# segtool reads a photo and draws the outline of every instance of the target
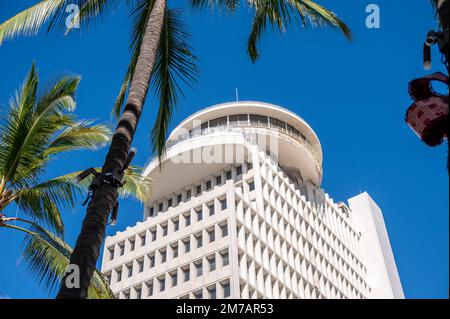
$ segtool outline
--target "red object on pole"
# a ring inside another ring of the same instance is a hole
[[[438,81],[448,85],[448,78],[444,73],[437,72],[428,76],[412,80],[409,84],[409,94],[415,102],[407,109],[405,120],[412,129],[421,139],[425,143],[430,146],[436,146],[442,143],[443,139],[448,137],[449,105],[449,99],[448,95],[443,95],[434,91],[431,85],[432,81]]]

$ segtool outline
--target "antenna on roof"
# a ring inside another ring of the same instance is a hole
[[[235,89],[236,97],[236,102],[240,101],[239,100],[239,95],[238,88]]]

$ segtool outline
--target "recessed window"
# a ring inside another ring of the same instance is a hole
[[[173,287],[177,286],[178,276],[177,278],[177,273],[175,272],[170,274],[171,280],[171,286]]]
[[[171,207],[172,207],[172,202],[173,204],[172,199],[171,197],[168,201],[168,208]]]
[[[133,269],[132,265],[127,265],[126,268],[127,266],[127,271],[128,277],[131,277],[132,275]]]
[[[148,296],[152,296],[153,294],[153,281],[146,283],[147,288],[147,292]]]
[[[151,231],[150,229],[151,239],[152,241],[156,241],[157,235],[156,229],[152,229]]]
[[[215,231],[213,227],[212,229],[211,229],[207,231],[208,233],[209,244],[210,243],[211,243],[215,241]]]
[[[221,234],[222,238],[228,236],[228,224],[226,223],[220,225]]]
[[[159,291],[161,292],[165,290],[165,279],[164,277],[160,277],[159,279],[158,277],[159,287]]]
[[[137,261],[138,265],[138,270],[140,274],[143,270],[144,264],[143,260],[139,260]]]
[[[118,269],[116,269],[116,274],[117,282],[120,282],[122,278],[122,269],[120,268]]]
[[[225,210],[227,207],[227,202],[225,197],[224,199],[222,199],[220,200],[220,204],[221,210]]]
[[[190,240],[189,238],[185,240],[183,240],[184,247],[184,251],[185,253],[189,253],[190,251]]]
[[[168,227],[167,224],[163,224],[165,225],[161,225],[162,232],[162,236],[164,237],[167,236],[168,231]]]
[[[229,265],[229,255],[228,250],[225,251],[220,253],[222,261],[222,266],[224,267],[228,265]]]
[[[190,270],[188,265],[187,267],[183,268],[182,269],[184,282],[186,282],[190,280]]]
[[[195,236],[194,234],[196,241],[196,248],[201,248],[203,244],[203,242],[202,233],[200,232],[199,234],[198,232]]]
[[[196,193],[197,195],[201,193],[201,185],[198,185],[196,188]]]
[[[227,282],[221,283],[222,288],[223,298],[225,298],[229,297],[231,292],[230,289],[230,284],[227,280]]]
[[[146,242],[146,234],[144,231],[144,233],[140,235],[141,245],[141,247],[145,246]]]
[[[222,182],[222,176],[217,176],[216,179],[216,185],[220,185]]]
[[[227,171],[226,174],[226,179],[229,180],[232,178],[232,174],[231,171]]]
[[[141,299],[142,297],[142,291],[141,287],[136,287],[134,288],[135,290],[136,299]]]
[[[134,240],[130,240],[130,251],[133,251],[135,248],[135,241]]]
[[[238,166],[237,168],[236,166],[236,176],[240,176],[242,173],[242,166]]]
[[[155,255],[153,254],[151,255],[149,255],[149,264],[150,268],[153,268],[155,265]]]
[[[215,255],[212,256],[207,258],[208,259],[209,271],[211,272],[216,270],[216,262]]]
[[[130,291],[124,291],[123,294],[124,299],[130,299]]]
[[[115,246],[111,247],[108,249],[110,258],[110,260],[113,260],[114,258],[114,247]]]
[[[208,297],[211,299],[216,299],[217,297],[216,290],[216,286],[214,285],[212,286],[211,286],[207,288],[208,292]]]
[[[167,254],[166,250],[160,250],[160,253],[161,263],[165,263],[167,259]]]
[[[120,256],[124,255],[125,247],[124,243],[120,244],[119,245]]]
[[[179,220],[178,218],[172,221],[173,222],[173,226],[174,232],[178,231],[179,229]]]
[[[248,162],[247,165],[247,169],[248,171],[252,169],[253,168],[253,164],[250,162]]]
[[[254,190],[255,189],[255,185],[254,181],[252,181],[248,183],[249,190],[250,192]]]
[[[192,197],[192,193],[191,190],[187,190],[186,195],[186,199],[188,200]]]
[[[178,204],[182,202],[182,194],[178,194],[177,197],[177,202]]]
[[[158,207],[158,211],[161,212],[162,212],[163,208],[163,203],[159,203]]]
[[[206,182],[206,190],[210,190],[212,186],[212,184],[211,180],[210,180]]]
[[[209,214],[209,216],[213,216],[215,212],[214,203],[210,203],[212,204],[208,204],[207,207]]]
[[[202,290],[199,290],[193,293],[195,299],[202,299],[203,297]]]
[[[172,258],[177,258],[178,256],[178,244],[175,244],[171,246],[172,252]]]
[[[199,261],[198,261],[194,263],[196,272],[196,276],[198,277],[202,276],[203,272],[203,264],[201,260]]]
[[[196,211],[197,217],[197,221],[201,221],[203,217],[203,213],[201,208],[200,207],[198,211]]]
[[[156,216],[155,215],[154,207],[151,207],[149,211],[149,216],[154,217],[152,216]]]
[[[189,212],[188,214],[184,215],[185,221],[185,226],[187,226],[185,227],[190,226],[191,222],[191,216]]]

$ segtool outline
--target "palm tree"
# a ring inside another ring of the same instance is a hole
[[[63,240],[64,228],[60,209],[74,206],[78,195],[87,191],[90,180],[86,179],[78,183],[75,178],[81,172],[74,172],[46,180],[41,180],[48,164],[55,156],[78,150],[95,150],[107,144],[110,139],[110,130],[105,125],[95,125],[90,121],[79,121],[73,114],[75,107],[75,95],[81,77],[72,75],[61,77],[51,84],[47,90],[38,94],[39,84],[37,71],[33,65],[20,89],[11,100],[8,109],[2,110],[3,115],[0,119],[0,201],[0,227],[20,230],[27,233],[23,258],[29,265],[30,270],[50,289],[61,282],[72,250]],[[151,192],[149,179],[141,176],[139,169],[131,168],[126,171],[125,178],[126,183],[121,190],[121,195],[134,197],[141,201],[147,200]],[[90,283],[88,296],[97,298],[112,297],[111,293],[102,275],[96,271]],[[16,211],[25,217],[7,217],[7,212]],[[28,225],[29,229],[13,224],[18,222]],[[50,228],[54,233],[45,229],[44,225]]]
[[[152,132],[153,150],[160,158],[164,151],[165,139],[169,123],[177,97],[181,92],[177,80],[181,80],[189,85],[195,80],[197,73],[195,58],[191,53],[188,43],[189,35],[184,29],[183,21],[174,9],[168,9],[166,0],[137,0],[128,2],[131,6],[131,16],[133,24],[131,43],[132,55],[121,90],[114,106],[116,116],[124,105],[111,145],[103,166],[102,173],[109,175],[122,168],[126,160],[150,85],[152,85],[159,98],[158,112]],[[248,42],[247,52],[254,63],[259,57],[257,45],[268,26],[284,31],[296,22],[305,28],[309,23],[315,26],[329,26],[340,29],[346,37],[350,38],[350,30],[334,13],[310,0],[189,0],[188,5],[197,10],[220,8],[233,12],[241,5],[247,5],[253,12],[253,20]],[[117,189],[111,184],[103,183],[96,188],[89,203],[81,231],[69,263],[79,265],[81,273],[80,289],[68,289],[63,283],[58,298],[84,298],[98,258],[105,230],[108,213],[113,209],[117,199]],[[67,3],[77,3],[81,9],[73,21],[88,23],[116,6],[121,1],[91,0],[43,0],[0,25],[0,45],[4,38],[11,37],[21,34],[34,34],[47,24],[50,30],[64,25],[65,7]],[[73,29],[74,23],[68,26],[68,30]],[[128,91],[127,100],[123,102]]]

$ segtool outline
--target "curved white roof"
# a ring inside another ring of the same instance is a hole
[[[180,135],[180,130],[186,131],[192,130],[194,125],[203,122],[223,116],[237,114],[255,114],[269,116],[285,122],[291,125],[302,133],[317,153],[322,162],[322,151],[319,139],[314,131],[304,119],[287,109],[273,104],[253,101],[240,101],[238,102],[231,102],[214,105],[203,109],[193,114],[181,122],[171,133],[167,141],[169,141]]]

